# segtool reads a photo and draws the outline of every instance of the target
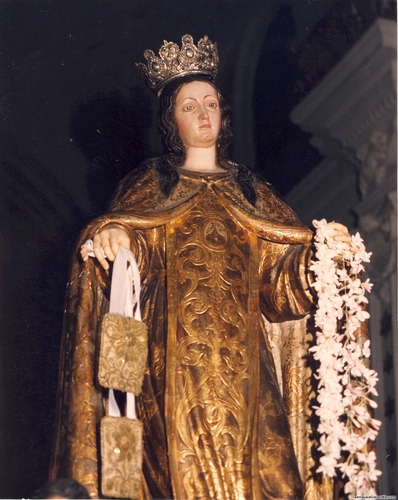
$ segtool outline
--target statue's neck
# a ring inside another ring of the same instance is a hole
[[[208,173],[219,172],[224,172],[224,170],[218,165],[217,161],[216,146],[214,145],[208,148],[188,147],[186,151],[186,158],[184,163],[182,166],[183,169],[195,172],[204,172]]]

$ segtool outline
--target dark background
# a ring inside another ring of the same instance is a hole
[[[319,153],[309,145],[307,136],[289,121],[289,112],[345,53],[378,15],[396,18],[393,7],[377,1],[243,0],[158,1],[154,0],[0,0],[0,76],[1,226],[0,443],[0,498],[19,498],[28,496],[47,478],[55,409],[57,374],[64,294],[70,255],[78,233],[87,222],[105,210],[106,204],[118,181],[141,160],[161,152],[156,132],[156,99],[144,85],[134,62],[143,61],[142,53],[147,47],[157,51],[164,39],[179,43],[185,32],[193,35],[195,42],[205,34],[218,43],[221,62],[218,81],[226,97],[233,105],[236,139],[233,159],[247,163],[261,172],[284,195],[320,161]]]

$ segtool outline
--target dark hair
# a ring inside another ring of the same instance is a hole
[[[39,499],[46,499],[50,498],[54,496],[58,496],[62,497],[66,499],[90,499],[89,493],[85,487],[78,482],[72,479],[66,478],[58,478],[47,482],[38,489],[34,494],[32,498]]]
[[[177,124],[174,117],[176,97],[182,86],[193,81],[201,80],[210,83],[217,92],[220,106],[221,120],[220,132],[217,141],[217,160],[220,167],[226,170],[234,170],[236,179],[248,201],[254,205],[256,200],[256,194],[254,186],[254,175],[247,167],[233,163],[229,158],[233,136],[231,126],[231,109],[210,77],[203,75],[187,75],[172,82],[165,87],[160,97],[160,107],[158,113],[158,129],[161,136],[164,154],[157,166],[157,170],[160,176],[160,188],[165,195],[169,196],[174,186],[178,183],[179,177],[177,167],[184,165],[186,150],[180,137]]]

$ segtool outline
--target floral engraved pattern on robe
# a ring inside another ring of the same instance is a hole
[[[143,479],[140,500],[156,498],[242,500],[303,499],[302,479],[307,480],[309,439],[306,423],[297,431],[291,424],[297,400],[302,407],[309,402],[284,393],[285,402],[293,401],[287,416],[280,390],[303,391],[296,384],[307,383],[303,370],[295,367],[295,352],[287,356],[287,337],[282,326],[275,337],[267,334],[268,325],[281,325],[290,319],[294,323],[307,314],[312,304],[306,270],[311,251],[307,240],[300,244],[299,223],[293,212],[275,195],[266,183],[257,183],[258,200],[254,208],[248,203],[231,173],[201,175],[184,172],[169,199],[161,193],[156,170],[150,169],[132,186],[128,178],[122,182],[107,214],[92,222],[82,234],[77,246],[111,222],[122,225],[127,231],[140,269],[142,288],[141,293],[143,322],[148,326],[148,359],[142,392],[137,399],[137,413],[144,426]],[[70,284],[60,374],[57,438],[53,461],[53,475],[74,477],[86,485],[93,496],[99,494],[97,428],[107,402],[96,378],[97,338],[101,320],[108,307],[107,278],[93,261],[83,263],[74,259]],[[262,217],[268,226],[286,227],[286,232],[265,239],[233,214],[224,203],[241,207],[248,216]],[[298,342],[307,335],[302,323],[294,332]],[[229,197],[221,202],[215,185]],[[301,479],[293,446],[299,452]],[[277,379],[286,375],[287,383]]]
[[[249,394],[248,389],[249,379],[247,337],[247,292],[249,247],[246,233],[231,220],[217,202],[214,195],[209,194],[180,223],[176,232],[177,264],[178,279],[180,283],[178,302],[177,358],[179,362],[177,368],[176,410],[179,424],[177,428],[179,463],[185,490],[184,498],[247,498],[250,467],[250,425],[248,421]],[[241,492],[236,485],[245,484]]]

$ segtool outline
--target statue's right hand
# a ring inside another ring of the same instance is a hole
[[[109,270],[109,264],[106,259],[106,258],[113,262],[115,259],[120,245],[129,249],[130,249],[130,239],[125,229],[118,225],[107,225],[93,238],[93,250],[96,258],[105,270]],[[88,255],[90,251],[88,247],[83,246],[80,251],[83,261],[86,261],[89,257]],[[104,257],[103,252],[104,252],[106,257]]]

